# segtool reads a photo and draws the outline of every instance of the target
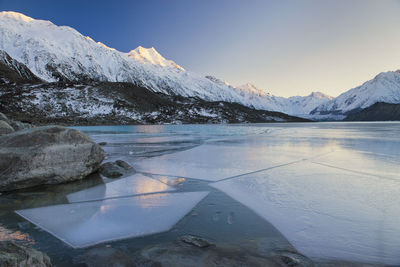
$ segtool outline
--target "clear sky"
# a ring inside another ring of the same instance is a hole
[[[171,59],[188,70],[202,74],[210,74],[227,81],[233,85],[238,85],[250,82],[278,96],[306,95],[314,91],[320,91],[335,96],[372,78],[380,72],[400,69],[400,0],[242,0],[132,0],[128,1],[50,0],[0,0],[0,10],[11,10],[23,13],[34,18],[50,20],[58,25],[67,25],[92,38],[118,50],[126,52],[139,46],[150,47],[154,46],[164,57]]]

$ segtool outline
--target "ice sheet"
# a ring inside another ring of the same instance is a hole
[[[331,259],[389,264],[400,264],[399,250],[400,244],[400,193],[400,185],[399,181],[351,172],[324,166],[307,161],[258,173],[211,184],[247,206],[274,225],[299,251],[312,258]]]
[[[117,180],[109,183],[103,184],[84,190],[67,195],[69,202],[77,202],[95,200],[99,200],[118,197],[130,196],[142,194],[162,192],[169,191],[173,191],[174,189],[166,184],[150,178],[145,176],[141,174],[135,174],[128,177]]]
[[[206,196],[209,192],[188,192],[184,193],[169,193],[139,196],[88,202],[59,205],[37,208],[15,211],[21,216],[45,230],[71,246],[75,248],[81,248],[108,241],[147,235],[167,231],[172,227]]]
[[[238,145],[233,144],[229,145],[202,145],[192,149],[176,153],[134,162],[133,164],[135,169],[139,171],[151,173],[200,179],[212,181],[216,181],[225,178],[239,175],[296,161],[301,160],[304,156],[301,150],[297,151],[295,149],[287,150],[273,146],[260,146],[258,142]],[[306,155],[311,156],[312,154]]]
[[[346,149],[342,149],[313,159],[314,162],[323,164],[334,167],[337,167],[362,173],[395,179],[400,181],[400,158],[395,156],[365,152],[353,150]]]

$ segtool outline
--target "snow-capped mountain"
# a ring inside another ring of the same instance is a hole
[[[57,26],[49,21],[36,20],[16,12],[0,12],[0,50],[4,50],[13,58],[27,66],[36,76],[45,81],[51,82],[63,80],[68,81],[90,81],[129,82],[156,92],[187,97],[198,97],[207,101],[217,101],[236,102],[252,108],[283,112],[293,115],[306,113],[327,99],[312,96],[291,98],[275,97],[265,91],[249,85],[236,88],[223,81],[211,76],[204,77],[188,71],[171,60],[167,60],[153,48],[148,48],[139,47],[127,53],[120,52],[79,33],[75,29],[65,26]]]
[[[314,116],[328,116],[341,118],[347,115],[368,107],[378,102],[396,104],[400,104],[400,70],[396,71],[383,72],[379,74],[374,78],[357,87],[345,92],[328,102],[317,107],[310,113]]]
[[[265,90],[261,89],[250,83],[246,84],[235,88],[247,101],[252,103],[256,107],[262,107],[269,110],[279,111],[288,114],[296,114],[296,116],[306,116],[316,107],[322,104],[327,102],[333,98],[327,95],[320,92],[314,92],[307,96],[295,96],[287,98],[272,95]]]
[[[69,80],[75,81],[90,80],[117,82],[128,82],[143,86],[155,92],[160,92],[185,96],[196,96],[206,100],[222,100],[232,102],[242,102],[239,94],[230,87],[217,84],[206,78],[187,71],[172,61],[166,60],[153,48],[147,49],[140,47],[128,53],[120,52],[81,34],[72,28],[65,26],[57,26],[48,21],[36,20],[16,12],[0,12],[0,50],[4,50],[13,58],[24,64],[37,76],[46,81]]]

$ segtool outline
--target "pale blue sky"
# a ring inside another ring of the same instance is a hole
[[[70,25],[80,32],[119,50],[128,51],[140,45],[147,47],[153,46],[164,56],[177,62],[188,70],[202,74],[211,74],[227,81],[234,85],[250,82],[276,95],[285,96],[309,94],[313,91],[320,91],[335,96],[372,78],[380,72],[400,69],[400,0],[299,0],[295,1],[283,0],[272,1],[264,0],[197,0],[98,1],[80,0],[57,1],[51,0],[0,0],[0,9],[18,11],[35,18],[52,20],[56,25]]]

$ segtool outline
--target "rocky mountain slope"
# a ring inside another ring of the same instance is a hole
[[[175,123],[218,123],[253,122],[307,121],[281,113],[253,109],[240,104],[221,101],[206,101],[199,98],[157,93],[131,83],[91,81],[71,82],[46,82],[42,81],[29,71],[25,65],[11,58],[6,52],[1,53],[9,64],[0,63],[0,77],[3,81],[0,85],[0,111],[14,119],[39,125],[52,123],[72,125],[117,124]]]
[[[378,102],[369,107],[349,115],[343,120],[348,121],[400,121],[400,104],[390,104],[386,103]]]

